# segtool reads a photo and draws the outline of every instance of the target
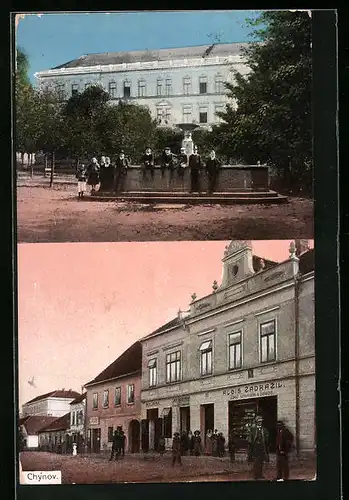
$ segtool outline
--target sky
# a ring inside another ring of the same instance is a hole
[[[221,10],[205,11],[143,12],[84,13],[59,13],[27,14],[17,19],[16,44],[25,50],[29,57],[31,82],[35,84],[35,72],[49,69],[89,53],[110,52],[178,47],[194,45],[210,45],[213,41],[212,35],[218,36],[221,43],[250,41],[249,35],[252,30],[246,24],[246,18],[257,16],[257,11]]]
[[[136,341],[177,316],[178,309],[187,310],[193,293],[199,298],[211,293],[213,280],[221,283],[223,255],[227,241],[190,242],[110,243],[77,243],[19,244],[18,249],[18,323],[19,405],[41,394],[63,388],[81,391],[81,387],[96,376]],[[252,241],[254,255],[281,262],[289,257],[289,240],[268,241]],[[27,383],[33,376],[36,388]]]

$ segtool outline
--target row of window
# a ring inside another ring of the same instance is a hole
[[[201,76],[199,79],[199,85],[197,89],[193,88],[192,80],[190,76],[185,76],[182,80],[182,93],[185,95],[189,95],[196,91],[200,94],[208,94],[208,80],[207,76]],[[158,78],[156,84],[156,97],[170,96],[173,95],[172,78]],[[219,74],[214,77],[214,93],[220,94],[224,93],[224,80],[222,75]],[[147,82],[143,79],[139,79],[137,85],[137,97],[147,97]],[[131,83],[128,79],[123,82],[123,87],[121,95],[125,98],[131,97]],[[117,98],[117,85],[114,80],[109,82],[108,87],[108,93],[112,99]],[[61,98],[65,97],[65,83],[61,83],[57,85],[57,90]],[[74,95],[78,93],[80,89],[79,84],[72,84],[71,89],[71,94]],[[91,83],[85,83],[85,89],[89,87]],[[150,95],[153,96],[152,92]]]
[[[135,402],[135,389],[134,384],[128,384],[127,387],[126,398],[127,404],[131,404]],[[121,406],[121,387],[116,387],[114,390],[114,397],[113,406]],[[109,391],[108,389],[103,391],[102,402],[102,408],[109,408],[110,402]],[[99,405],[99,397],[98,393],[93,393],[92,400],[92,409],[98,409]]]
[[[198,114],[193,113],[193,105],[187,104],[182,106],[182,119],[183,123],[191,123],[198,119],[199,124],[205,124],[209,122],[208,118],[209,104],[203,104],[198,106]],[[158,106],[157,109],[157,114],[156,116],[158,123],[169,123],[172,117],[171,114],[171,108],[166,106]],[[225,104],[220,103],[214,105],[214,111],[215,115],[219,112],[224,112],[225,108]]]
[[[84,414],[83,410],[77,410],[71,412],[71,424],[72,426],[77,425],[83,425],[84,421]]]
[[[260,325],[260,359],[261,363],[276,361],[276,322],[273,320]],[[242,330],[229,334],[229,370],[239,369],[242,368]],[[171,383],[181,381],[181,351],[177,351],[166,355],[166,383]],[[200,346],[200,372],[202,376],[211,375],[213,371],[213,345],[212,340],[205,340]],[[158,381],[157,370],[157,358],[149,359],[148,365],[149,373],[149,384],[151,387],[157,385]]]

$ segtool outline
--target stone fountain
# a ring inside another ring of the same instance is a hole
[[[197,124],[193,123],[179,123],[181,124],[176,124],[176,127],[180,129],[183,133],[184,137],[182,141],[182,147],[185,148],[186,152],[188,156],[192,154],[194,150],[194,144],[192,138],[192,133],[195,129],[199,128]]]

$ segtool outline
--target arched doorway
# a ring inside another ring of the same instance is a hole
[[[132,420],[129,425],[129,451],[132,453],[139,453],[140,449],[140,422],[137,420]]]

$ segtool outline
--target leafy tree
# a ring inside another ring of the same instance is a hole
[[[250,163],[267,162],[283,175],[289,186],[306,184],[311,190],[312,180],[312,141],[311,106],[311,20],[307,12],[273,11],[265,11],[255,20],[248,21],[254,29],[254,41],[244,51],[251,71],[245,76],[235,72],[236,83],[227,83],[228,96],[232,99],[225,112],[219,114],[224,121],[216,133],[220,137],[222,148],[229,155],[233,155]]]
[[[153,142],[152,144],[155,151],[161,152],[166,147],[170,147],[172,151],[176,154],[178,154],[180,150],[181,145],[183,138],[183,133],[179,129],[168,127],[157,127],[154,136]]]
[[[19,83],[24,86],[30,86],[30,80],[28,74],[30,65],[28,56],[22,48],[18,47],[16,51],[16,83]]]

